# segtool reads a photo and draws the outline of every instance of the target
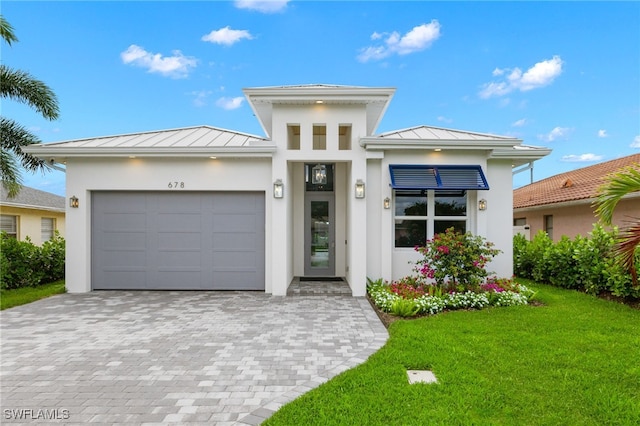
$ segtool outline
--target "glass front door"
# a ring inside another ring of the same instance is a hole
[[[307,193],[305,205],[305,276],[335,276],[334,259],[335,249],[334,226],[334,198],[333,193]]]

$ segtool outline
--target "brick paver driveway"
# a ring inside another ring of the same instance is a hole
[[[256,292],[119,292],[60,295],[1,312],[1,359],[2,423],[42,424],[52,422],[71,424],[97,423],[150,424],[258,424],[282,405],[339,373],[362,362],[385,343],[388,334],[365,299],[331,295],[303,296],[280,298]]]

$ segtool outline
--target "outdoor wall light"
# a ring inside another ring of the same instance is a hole
[[[73,196],[69,198],[69,206],[72,208],[78,208],[79,206],[79,199],[75,196]]]
[[[323,184],[323,185],[327,183],[327,170],[325,165],[323,164],[316,164],[312,169],[312,184]]]
[[[284,185],[281,179],[278,179],[274,182],[273,187],[273,196],[278,199],[283,198],[284,192]]]
[[[383,202],[384,209],[390,209],[390,201],[391,201],[389,197],[386,197]]]
[[[487,201],[484,199],[480,199],[478,203],[478,209],[481,211],[485,211],[487,208]]]
[[[365,197],[365,183],[360,179],[359,178],[356,182],[355,187],[355,198],[361,199]]]

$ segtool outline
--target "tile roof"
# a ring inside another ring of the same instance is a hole
[[[640,154],[635,154],[623,157],[567,172],[559,174],[519,188],[515,189],[513,195],[513,208],[516,209],[553,204],[571,201],[586,200],[594,197],[598,188],[603,182],[604,177],[625,167],[635,165],[640,169]]]
[[[59,211],[65,212],[65,198],[61,196],[29,187],[23,186],[17,196],[13,198],[8,198],[6,189],[0,185],[0,198],[2,206],[7,206],[29,208]]]

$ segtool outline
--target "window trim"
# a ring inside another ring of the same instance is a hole
[[[392,190],[393,202],[392,209],[393,215],[393,233],[392,237],[394,250],[400,250],[404,251],[413,250],[415,246],[407,247],[401,247],[396,245],[396,221],[401,220],[424,221],[426,228],[426,239],[430,239],[434,237],[435,222],[440,221],[456,221],[463,222],[466,230],[468,231],[471,223],[470,193],[466,190],[460,191],[465,193],[466,203],[465,216],[435,216],[435,209],[436,193],[447,191],[428,190],[419,192],[424,192],[427,199],[427,209],[426,216],[418,216],[396,215],[396,205],[397,189]],[[408,192],[413,191],[418,192],[418,190],[403,190],[399,190]]]

